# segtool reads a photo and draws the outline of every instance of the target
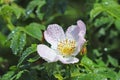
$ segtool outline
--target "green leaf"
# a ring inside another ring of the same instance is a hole
[[[1,80],[12,80],[14,79],[11,79],[12,77],[15,73],[14,71],[10,71],[8,72],[2,76]]]
[[[97,3],[93,6],[95,7],[91,10],[90,14],[90,18],[93,19],[97,16],[102,12],[104,11],[103,6],[102,8],[101,4],[97,4]]]
[[[41,25],[37,23],[33,23],[29,24],[27,27],[26,25],[25,31],[27,34],[39,40],[42,40],[42,31],[40,31],[45,29],[45,26],[43,25]]]
[[[120,31],[120,19],[116,19],[114,25],[115,23],[115,27]]]
[[[108,62],[112,64],[113,66],[118,67],[118,63],[117,59],[114,58],[109,55],[107,56],[108,58]]]
[[[45,0],[38,1],[40,2],[40,3],[37,8],[36,12],[37,16],[40,20],[42,20],[44,16],[44,13],[40,13],[42,12],[40,11],[42,6],[46,3]]]
[[[71,73],[71,77],[76,77],[81,75],[81,74],[78,68],[77,69],[73,69],[75,70]]]
[[[120,78],[120,69],[117,76],[117,79],[115,80],[119,80]]]
[[[19,47],[18,48],[20,52],[21,53],[26,43],[26,34],[25,33],[21,33],[19,39]]]
[[[64,78],[59,74],[54,74],[55,78],[57,78],[59,80],[63,80]]]
[[[97,56],[98,57],[102,55],[99,51],[100,50],[94,49],[93,50],[93,54]]]
[[[33,44],[25,50],[22,54],[22,57],[21,55],[18,65],[19,67],[25,59],[27,57],[31,54],[35,52],[37,47],[37,45],[35,44]]]
[[[21,77],[24,72],[26,72],[26,70],[21,70],[23,71],[19,71],[16,75],[16,80],[17,80]]]
[[[107,8],[106,7],[106,12],[117,19],[120,19],[120,7],[114,7],[116,8],[113,7],[109,8],[111,7]]]
[[[100,58],[95,60],[97,64],[98,67],[102,66],[100,67],[105,67],[106,65],[106,63],[102,60],[104,59]]]
[[[105,9],[105,13],[106,12],[112,16],[118,19],[120,19],[120,5],[116,2],[118,1],[112,0],[103,0],[102,4],[104,9]],[[112,5],[111,6],[111,4],[112,4]]]
[[[108,24],[112,23],[114,19],[112,19],[114,18],[110,16],[108,17],[101,17],[96,19],[94,25],[97,27],[101,26],[105,24],[110,25]]]
[[[36,61],[41,57],[38,55],[32,58],[28,59],[28,62],[32,62],[31,63]]]
[[[106,34],[105,29],[103,28],[101,28],[98,33],[99,33],[100,37],[102,34],[102,36]]]
[[[81,74],[80,76],[74,77],[73,76],[72,80],[106,80],[108,78],[104,77],[104,75],[92,73],[88,73],[90,74]]]
[[[102,4],[107,7],[115,7],[119,6],[119,5],[117,1],[118,0],[102,0]],[[112,4],[112,5],[111,6],[111,4]]]
[[[36,11],[37,17],[41,20],[43,20],[44,15],[45,14],[40,12],[40,7],[38,7],[38,9]]]
[[[37,78],[38,74],[37,75],[36,71],[30,70],[31,71],[25,70],[23,70],[17,73],[19,74],[15,75],[18,76],[15,78],[19,78],[14,80],[41,80]]]
[[[7,41],[11,40],[10,48],[12,49],[13,53],[13,54],[17,54],[17,53],[22,51],[24,46],[25,46],[26,42],[26,34],[20,32],[22,28],[18,27],[14,29],[9,35]]]
[[[35,0],[31,1],[28,5],[26,10],[27,10],[28,13],[29,11],[29,15],[35,8],[35,7],[39,5],[40,1],[41,0]]]
[[[12,3],[11,5],[11,9],[12,8],[15,15],[16,15],[17,19],[19,19],[22,14],[25,14],[24,8],[23,10],[21,7],[14,3]]]
[[[85,55],[85,56],[82,57],[81,64],[83,66],[90,71],[94,69],[92,68],[94,68],[96,64]]]
[[[17,32],[13,37],[11,41],[10,49],[11,48],[13,52],[13,54],[18,55],[16,54],[21,53],[26,43],[26,34],[25,33]]]
[[[95,3],[94,8],[91,10],[90,15],[91,19],[93,19],[98,15],[101,13],[105,12],[115,18],[120,19],[120,5],[114,0],[104,0],[100,3]],[[111,6],[111,4],[112,4],[112,5]]]
[[[6,36],[4,35],[0,32],[0,45],[5,46],[4,44],[6,40]]]
[[[101,72],[100,74],[111,80],[117,80],[117,74],[114,70],[110,69],[109,69],[105,72]]]
[[[14,65],[12,66],[11,66],[8,68],[12,71],[16,71],[17,69],[18,68]]]
[[[26,11],[27,9],[27,14],[29,14],[33,12],[35,9],[35,13],[36,13],[38,18],[41,20],[42,20],[44,15],[45,14],[41,13],[41,7],[47,2],[44,0],[35,0],[31,1],[28,5]]]
[[[0,15],[3,15],[1,16],[8,18],[6,17],[11,17],[12,13],[13,15],[13,10],[9,5],[5,5],[1,7],[0,10]]]
[[[0,4],[3,4],[4,2],[4,0],[0,0]]]
[[[7,5],[2,6],[2,8],[0,10],[0,15],[2,15],[2,16],[7,18],[12,16],[14,12],[15,16],[16,14],[17,19],[20,18],[21,14],[25,14],[25,13],[24,9],[23,9],[16,4],[14,3],[12,3],[11,6]]]
[[[18,27],[13,30],[12,31],[8,36],[7,41],[11,40],[17,33],[21,31],[21,29],[22,28]]]

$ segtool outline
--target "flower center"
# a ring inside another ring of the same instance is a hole
[[[74,40],[70,40],[66,39],[67,40],[63,40],[58,43],[58,47],[57,48],[62,55],[67,56],[71,55],[75,50],[76,46],[76,44]]]

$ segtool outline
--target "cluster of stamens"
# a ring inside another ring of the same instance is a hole
[[[70,54],[74,53],[76,46],[76,42],[74,40],[70,40],[67,39],[63,40],[58,43],[58,47],[57,48],[62,55],[67,56],[72,55]]]

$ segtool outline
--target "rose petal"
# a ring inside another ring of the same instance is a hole
[[[79,35],[83,36],[84,38],[86,31],[86,27],[83,21],[79,20],[77,21],[77,25],[80,29],[80,31]]]
[[[65,64],[73,64],[79,62],[79,59],[74,57],[66,57],[60,56],[58,57],[61,62]]]
[[[74,38],[77,42],[79,38],[79,36],[83,36],[84,38],[86,31],[86,27],[84,23],[80,20],[78,20],[77,23],[77,25],[73,25],[69,27],[68,28],[66,32],[66,36],[69,38]]]
[[[73,25],[69,27],[68,28],[66,32],[66,37],[68,38],[72,38],[76,40],[80,39],[79,38],[79,35],[78,35],[80,31],[80,28],[78,26],[74,25]]]
[[[71,55],[76,56],[78,53],[79,55],[79,53],[82,49],[86,41],[86,40],[82,38],[78,39],[81,40],[77,42],[77,44],[76,51]]]
[[[54,50],[51,49],[45,45],[41,44],[37,46],[37,51],[42,58],[46,61],[51,62],[55,62],[59,59],[57,59],[57,55]]]
[[[86,32],[86,27],[84,23],[80,20],[78,20],[77,23],[77,25],[73,25],[68,28],[66,32],[66,36],[69,38],[73,37],[71,38],[75,39],[76,43],[76,51],[71,55],[75,56],[79,53],[83,46],[86,41],[84,38],[84,36]]]
[[[79,38],[78,45],[78,51],[82,51],[81,50],[84,45],[86,41],[83,37],[84,36],[80,36]]]
[[[51,47],[57,47],[57,42],[60,40],[65,38],[65,35],[63,30],[62,27],[57,24],[52,24],[50,25],[49,25],[47,29],[44,33],[45,40],[53,46]]]

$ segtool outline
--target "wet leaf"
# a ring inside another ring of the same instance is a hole
[[[41,13],[41,7],[47,2],[44,0],[34,0],[30,2],[27,7],[26,11],[28,15],[31,14],[35,9],[35,13],[36,13],[38,18],[41,20],[43,19],[44,13]]]
[[[21,55],[18,65],[19,67],[25,59],[27,57],[31,54],[35,52],[37,47],[37,45],[35,44],[33,44],[25,50],[22,54],[22,57]]]
[[[0,45],[4,46],[6,45],[4,45],[6,40],[6,36],[4,35],[0,32]]]
[[[16,73],[14,71],[10,71],[8,72],[4,75],[2,76],[1,80],[14,80],[10,78],[12,78],[12,76]]]
[[[91,19],[93,19],[97,16],[102,12],[104,11],[103,7],[99,4],[95,3],[97,4],[94,4],[94,9],[91,10],[90,15]]]
[[[45,29],[45,26],[37,23],[32,23],[30,24],[27,26],[26,25],[25,31],[26,33],[35,38],[39,40],[42,40],[43,35],[42,37],[42,31],[40,31]]]
[[[108,58],[108,62],[112,64],[114,66],[118,67],[118,61],[114,58],[109,55],[107,56]]]
[[[63,80],[64,78],[59,74],[54,74],[55,77],[59,80]]]
[[[116,19],[115,22],[115,26],[120,32],[120,19]]]
[[[31,63],[36,61],[41,57],[38,55],[32,58],[30,58],[29,57],[28,62],[32,62]]]
[[[16,15],[16,16],[18,20],[23,13],[25,16],[25,12],[24,9],[17,5],[18,4],[12,3],[11,5],[11,9],[12,8],[15,15]]]
[[[0,15],[1,15],[6,18],[9,17],[11,17],[13,13],[13,9],[8,5],[5,5],[1,7],[0,10]]]
[[[87,74],[81,74],[80,76],[74,77],[73,76],[72,80],[106,80],[107,79],[104,75],[98,74],[91,73]]]
[[[23,71],[19,71],[16,75],[16,80],[17,80],[21,77],[24,72],[26,72],[26,70],[21,70]]]
[[[26,34],[25,33],[17,32],[12,38],[10,48],[12,49],[13,53],[13,54],[17,55],[21,53],[26,43]]]
[[[94,68],[96,65],[94,62],[85,55],[86,56],[83,56],[80,64],[90,71],[90,72],[94,70]]]

